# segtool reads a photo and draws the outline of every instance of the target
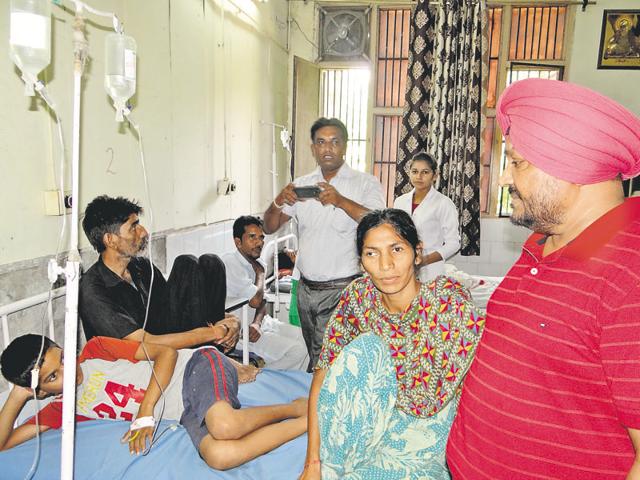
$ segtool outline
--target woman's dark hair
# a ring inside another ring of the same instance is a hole
[[[415,161],[423,161],[427,163],[432,172],[437,173],[438,165],[436,161],[431,155],[424,151],[421,151],[412,157],[409,163],[409,167],[410,169]]]
[[[103,240],[105,233],[111,233],[118,234],[121,226],[126,223],[131,214],[140,215],[143,211],[142,207],[134,201],[121,197],[112,198],[106,195],[102,195],[97,197],[87,205],[82,223],[83,229],[92,246],[100,253],[106,249]]]
[[[43,339],[42,335],[27,334],[16,338],[12,341],[2,353],[0,360],[0,369],[4,378],[10,382],[23,387],[29,387],[31,383],[31,371],[35,368]],[[43,354],[37,367],[41,367],[44,361],[44,357],[49,348],[59,346],[45,335],[44,340]]]
[[[357,228],[357,234],[356,238],[358,255],[362,257],[364,239],[369,230],[384,224],[390,225],[396,232],[401,237],[411,245],[414,251],[416,250],[420,241],[418,235],[417,230],[409,214],[403,210],[391,208],[389,209],[371,211],[362,218]]]

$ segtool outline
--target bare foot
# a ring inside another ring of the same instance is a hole
[[[238,364],[237,366],[238,376],[238,380],[240,384],[249,383],[255,381],[257,374],[260,373],[260,369],[257,368],[252,365],[246,365]]]
[[[308,407],[308,397],[301,397],[291,402],[291,406],[294,407],[294,412],[295,410],[294,417],[302,417],[307,415]]]

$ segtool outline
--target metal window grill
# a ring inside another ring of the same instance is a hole
[[[511,14],[511,24],[508,57],[511,61],[505,85],[527,78],[546,78],[562,80],[564,67],[556,63],[564,59],[564,37],[567,14],[567,6],[555,6],[535,7],[531,6],[521,7],[513,7]],[[497,216],[505,217],[511,214],[510,198],[507,187],[499,187],[497,206]],[[505,142],[502,138],[500,160],[500,175],[506,167]],[[549,64],[544,62],[555,62],[555,64]]]
[[[373,175],[380,179],[387,204],[387,206],[392,206],[394,199],[394,192],[397,160],[398,144],[402,117],[397,115],[387,116],[375,116],[375,125],[374,164]]]
[[[373,160],[373,173],[381,181],[388,206],[393,205],[396,170],[396,165],[399,137],[402,115],[402,109],[405,103],[405,96],[409,50],[411,8],[401,9],[380,9],[378,17],[378,50],[376,60],[376,77],[375,108],[384,109],[384,113],[374,115],[375,128],[374,135]]]
[[[564,53],[564,36],[566,12],[566,6],[550,6],[546,7],[514,7],[512,11],[509,60],[562,60]]]
[[[405,94],[408,63],[411,9],[380,9],[378,25],[379,26],[378,51],[376,64],[376,107],[403,107],[405,103]]]
[[[480,159],[480,211],[484,213],[489,213],[490,209],[490,197],[492,176],[493,154],[493,140],[495,133],[495,114],[494,110],[496,105],[499,67],[499,59],[501,39],[502,21],[502,15],[503,11],[502,7],[489,7],[488,12],[488,79],[486,105],[487,109],[487,114],[485,127],[483,133],[483,148]]]
[[[556,80],[562,80],[564,70],[564,66],[549,66],[540,64],[532,63],[512,62],[507,80],[507,85],[519,80],[530,78],[540,78]],[[498,202],[497,213],[499,217],[507,217],[511,215],[512,209],[510,203],[510,196],[507,187],[500,187]],[[505,152],[506,146],[504,138],[502,138],[501,149],[500,175],[504,171],[507,165],[507,158]]]
[[[366,170],[367,115],[367,105],[370,74],[368,70],[361,68],[349,68],[345,69],[322,69],[321,74],[321,116],[338,118],[346,125],[349,136],[346,157],[346,161],[352,168],[362,171]]]
[[[496,104],[496,96],[498,77],[499,58],[502,20],[502,7],[492,7],[488,9],[488,35],[489,47],[488,51],[489,55],[488,61],[489,63],[488,88],[486,104],[487,108],[495,108]]]

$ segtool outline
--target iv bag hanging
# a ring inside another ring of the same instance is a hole
[[[123,111],[126,107],[126,102],[136,92],[136,43],[133,38],[122,34],[114,33],[106,35],[105,46],[105,89],[107,93],[113,101],[116,112],[116,121],[124,121]]]
[[[10,0],[10,58],[22,72],[22,77],[25,82],[25,96],[34,96],[34,85],[40,72],[49,65],[51,58],[51,0]]]

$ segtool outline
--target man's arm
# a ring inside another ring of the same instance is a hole
[[[254,285],[256,286],[257,290],[253,297],[249,301],[249,306],[255,309],[255,313],[253,321],[249,327],[249,341],[253,343],[259,340],[262,334],[261,327],[263,319],[266,313],[266,301],[264,298],[265,276],[265,270],[259,262],[253,260],[252,265],[254,269],[255,275]]]
[[[370,209],[342,195],[330,184],[326,182],[320,182],[318,185],[323,189],[317,199],[324,205],[332,205],[343,210],[347,215],[358,223],[362,217],[371,210]]]
[[[264,218],[264,229],[265,233],[270,234],[275,232],[284,224],[289,221],[291,217],[285,214],[282,210],[285,205],[293,205],[299,200],[293,189],[295,184],[289,183],[276,197],[265,213]]]
[[[257,290],[253,297],[249,300],[249,304],[252,308],[257,309],[262,305],[264,298],[265,276],[265,270],[261,264],[256,261],[254,261],[251,263],[255,273],[255,277],[254,284],[256,286]]]
[[[0,450],[7,450],[28,440],[36,436],[38,429],[35,424],[26,424],[22,425],[17,428],[13,428],[14,423],[27,401],[34,396],[30,389],[18,386],[14,386],[0,412]],[[51,427],[40,425],[38,431],[43,432]]]
[[[363,192],[360,199],[362,203],[357,202],[340,194],[329,182],[320,182],[318,185],[323,189],[318,199],[323,205],[331,204],[338,208],[342,209],[347,215],[358,223],[364,215],[372,210],[385,208],[385,203],[380,182],[372,176],[369,178],[364,179]]]
[[[422,258],[421,265],[424,266],[444,260],[442,256],[439,252],[435,251],[430,253],[429,253],[422,256]]]
[[[611,398],[618,413],[620,424],[637,426],[640,421],[638,413],[640,409],[640,373],[636,363],[627,360],[640,358],[640,330],[637,325],[640,312],[640,283],[630,282],[624,273],[610,278],[613,285],[621,286],[624,290],[621,294],[616,290],[615,295],[611,293],[613,289],[606,290],[601,294],[601,298],[607,298],[608,306],[604,308],[604,302],[597,318],[601,333],[599,343],[600,361],[606,376],[606,380],[612,394]],[[626,427],[635,452],[635,457],[627,476],[627,480],[640,480],[640,429]],[[637,265],[637,261],[627,264],[632,267]]]
[[[635,458],[630,470],[629,471],[626,480],[640,480],[640,430],[628,428],[628,432],[635,450]]]
[[[145,344],[141,343],[136,352],[134,358],[137,360],[149,360],[153,361],[153,371],[149,383],[138,411],[137,418],[153,416],[155,406],[160,398],[164,389],[168,386],[173,374],[175,368],[177,357],[177,351],[170,347],[160,344],[148,343],[145,340]],[[138,454],[143,452],[146,448],[147,440],[151,443],[154,427],[145,427],[133,432],[130,430],[123,436],[122,441],[128,441],[130,452]]]
[[[262,335],[261,327],[263,319],[266,314],[266,300],[263,300],[259,307],[256,309],[253,322],[249,326],[249,341],[253,343],[258,341]]]
[[[145,343],[150,343],[164,345],[177,350],[183,348],[187,348],[207,343],[222,343],[227,336],[231,329],[225,321],[219,321],[214,325],[196,328],[185,332],[174,333],[158,335],[151,334],[140,328],[125,336],[123,340],[131,340],[140,342],[144,339]]]

